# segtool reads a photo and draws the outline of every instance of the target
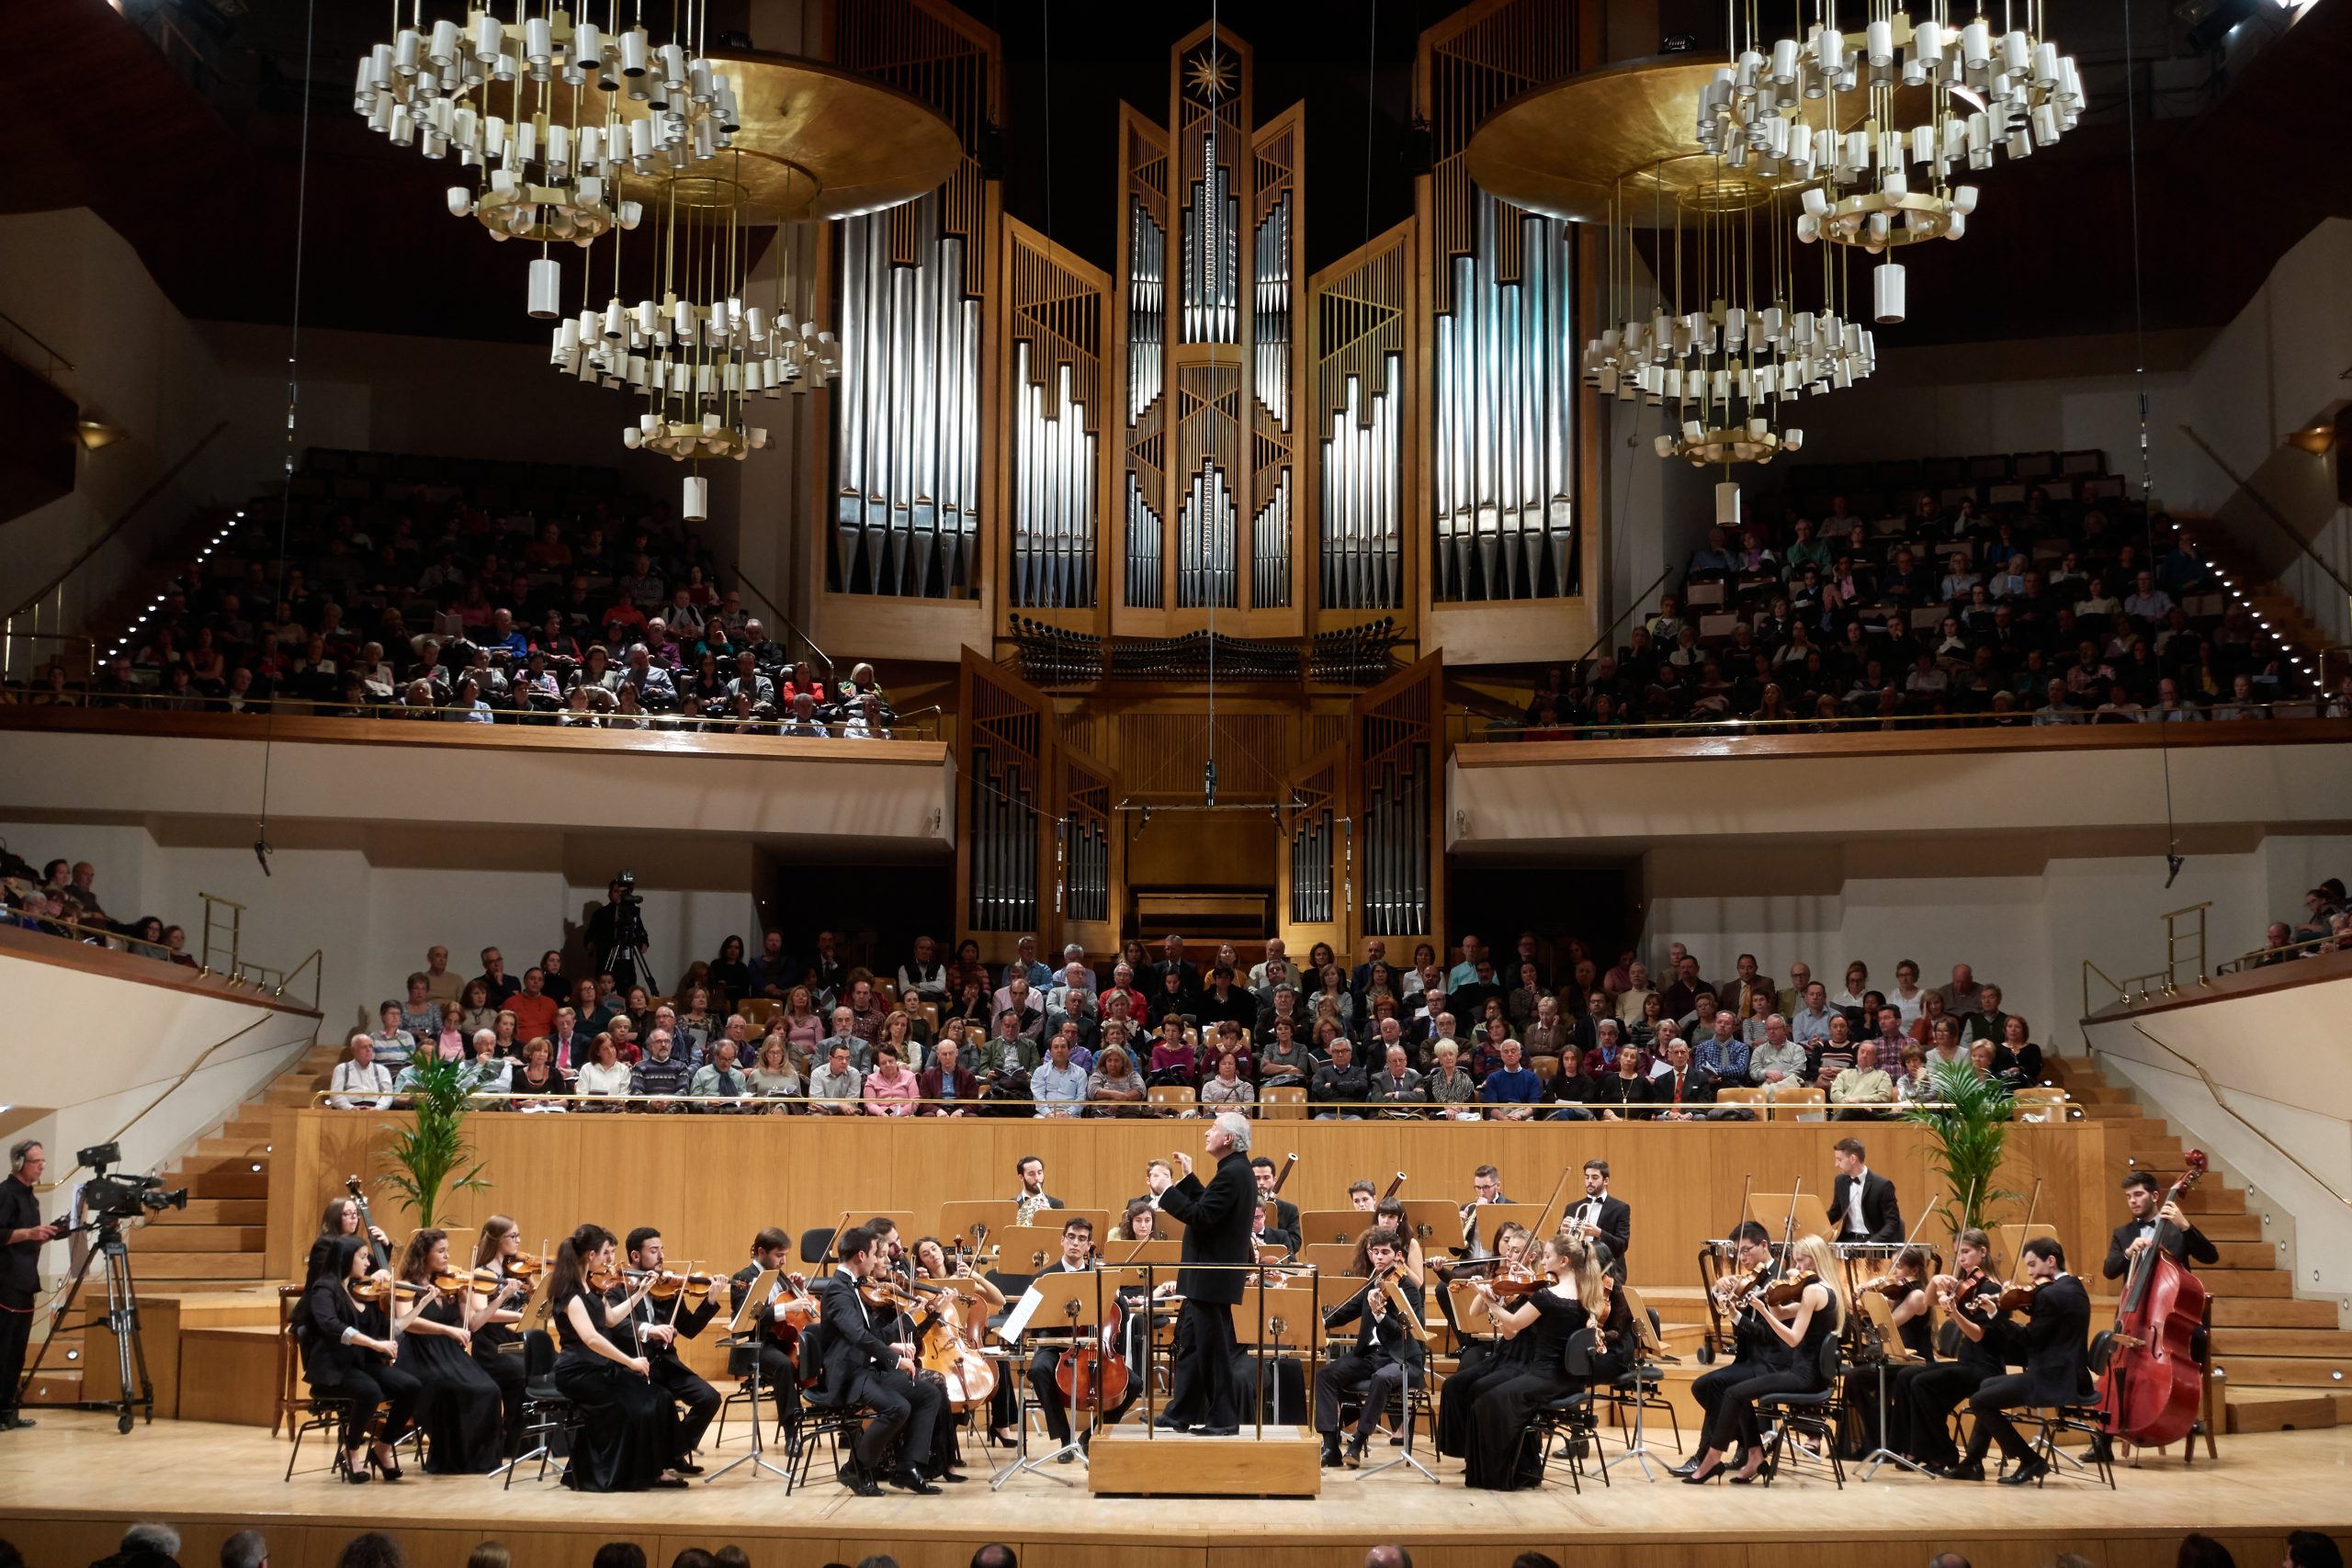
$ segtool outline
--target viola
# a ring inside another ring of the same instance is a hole
[[[2159,1219],[2152,1246],[2134,1258],[2125,1280],[2113,1328],[2094,1341],[2093,1364],[2099,1367],[2099,1418],[2109,1433],[2136,1443],[2159,1447],[2188,1436],[2197,1421],[2202,1396],[2201,1371],[2191,1353],[2191,1336],[2202,1326],[2208,1292],[2194,1274],[2173,1258],[2165,1244],[2177,1235],[2169,1221]],[[2161,1206],[2175,1204],[2205,1174],[2209,1162],[2203,1151],[2192,1149],[2184,1154],[2184,1172],[2165,1194]]]

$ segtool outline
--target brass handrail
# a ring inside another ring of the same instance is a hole
[[[290,971],[284,973],[271,994],[282,999],[294,978],[316,964],[317,971],[313,976],[312,1011],[318,1010],[319,998],[322,993],[323,962],[322,949],[315,948]]]
[[[2217,964],[2214,972],[2216,976],[2242,973],[2248,967],[2265,965],[2273,959],[2315,955],[2329,950],[2341,940],[2333,934],[2306,939],[2279,947],[2253,950]]]
[[[221,1049],[268,1021],[266,1014],[209,1046],[152,1100],[134,1114],[103,1142],[117,1142],[149,1113],[181,1088]],[[287,1062],[288,1066],[316,1043],[313,1038],[298,1041],[287,1053]],[[41,1184],[41,1190],[45,1191],[67,1185],[74,1174],[85,1168],[77,1164],[58,1179]],[[277,1071],[287,1070],[282,1065]]]
[[[214,439],[230,426],[225,419],[215,424],[139,494],[91,543],[80,551],[41,588],[28,597],[9,614],[9,620],[30,611],[104,547],[152,500],[168,486]]]

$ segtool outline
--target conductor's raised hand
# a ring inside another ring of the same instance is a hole
[[[1190,1155],[1180,1149],[1173,1152],[1172,1160],[1180,1173],[1180,1177],[1190,1177],[1193,1172],[1193,1160]]]

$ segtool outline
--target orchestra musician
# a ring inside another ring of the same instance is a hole
[[[1585,1197],[1568,1210],[1560,1229],[1601,1244],[1604,1270],[1621,1282],[1625,1277],[1625,1258],[1630,1246],[1631,1205],[1609,1192],[1610,1167],[1605,1159],[1588,1159],[1583,1168]]]
[[[1265,1229],[1271,1242],[1278,1232],[1282,1242],[1295,1251],[1300,1241],[1300,1221],[1298,1206],[1278,1196],[1275,1191],[1278,1174],[1274,1162],[1264,1155],[1252,1157],[1251,1166],[1261,1208],[1271,1203],[1275,1213]]]
[[[1842,1243],[1901,1243],[1905,1237],[1893,1181],[1867,1168],[1864,1146],[1859,1139],[1846,1137],[1833,1145],[1833,1162],[1837,1172],[1832,1188],[1828,1212],[1838,1227],[1838,1240]]]
[[[1374,1184],[1367,1179],[1359,1179],[1350,1184],[1347,1193],[1351,1207],[1360,1212],[1370,1213],[1374,1207],[1377,1201],[1377,1190]]]
[[[1900,1368],[1893,1376],[1886,1446],[1940,1473],[1949,1473],[1962,1463],[1949,1429],[1950,1413],[1985,1383],[2005,1374],[2007,1326],[1996,1308],[2002,1283],[1988,1273],[1992,1244],[1984,1230],[1973,1228],[1961,1231],[1954,1239],[1953,1272],[1932,1279],[1931,1286],[1946,1314],[1945,1359],[1928,1365]]]
[[[1341,1394],[1361,1385],[1362,1409],[1343,1458],[1347,1468],[1358,1468],[1373,1433],[1392,1397],[1407,1390],[1412,1378],[1422,1373],[1425,1359],[1422,1341],[1408,1327],[1404,1314],[1419,1314],[1424,1308],[1421,1282],[1402,1276],[1406,1238],[1385,1226],[1367,1232],[1360,1247],[1369,1267],[1369,1278],[1352,1295],[1323,1314],[1326,1331],[1359,1324],[1355,1348],[1323,1363],[1315,1379],[1315,1425],[1322,1438],[1322,1465],[1335,1469],[1343,1462],[1339,1430]],[[1409,1433],[1413,1414],[1409,1397],[1400,1438]],[[1403,1301],[1393,1300],[1388,1291],[1392,1281]]]
[[[1027,1379],[1045,1418],[1048,1435],[1057,1449],[1067,1449],[1072,1439],[1069,1414],[1056,1382],[1067,1345],[1060,1341],[1038,1344],[1027,1366]],[[1091,1221],[1080,1214],[1068,1219],[1062,1227],[1060,1255],[1044,1274],[1082,1273],[1094,1269],[1096,1263]],[[1058,1325],[1049,1321],[1042,1324],[1033,1320],[1029,1325],[1031,1331],[1053,1334]],[[1104,1424],[1114,1422],[1124,1405],[1103,1411]],[[1059,1455],[1059,1462],[1071,1462],[1076,1456],[1067,1451]],[[1080,1439],[1081,1450],[1091,1441],[1091,1432]],[[1100,1333],[1100,1326],[1083,1332]]]
[[[1385,1228],[1395,1232],[1403,1241],[1402,1267],[1404,1274],[1417,1288],[1425,1284],[1427,1267],[1426,1252],[1400,1199],[1388,1197],[1378,1200],[1373,1207],[1373,1230]],[[1369,1271],[1366,1246],[1368,1232],[1358,1239],[1351,1272],[1362,1275]]]
[[[379,1227],[369,1224],[363,1226],[361,1205],[355,1197],[342,1196],[330,1200],[325,1208],[319,1230],[308,1256],[305,1276],[306,1287],[329,1269],[336,1250],[334,1244],[340,1236],[362,1235],[363,1250],[369,1241],[390,1254],[390,1238]]]
[[[400,1333],[401,1359],[420,1385],[418,1422],[427,1436],[424,1470],[433,1474],[488,1474],[498,1467],[501,1431],[499,1386],[471,1355],[471,1337],[492,1300],[471,1290],[469,1276],[456,1276],[450,1267],[447,1233],[434,1227],[414,1232],[403,1251],[398,1278],[417,1289],[413,1306]]]
[[[1902,1348],[1922,1362],[1934,1359],[1930,1288],[1935,1256],[1928,1246],[1911,1242],[1894,1256],[1884,1274],[1856,1285],[1855,1317],[1862,1317],[1861,1298],[1875,1292],[1889,1303],[1889,1316]],[[1863,1453],[1878,1444],[1879,1371],[1874,1368],[1851,1371],[1846,1380],[1845,1408],[1859,1415]],[[1896,1396],[1895,1377],[1913,1362],[1887,1371],[1887,1427],[1898,1433],[1907,1427]]]
[[[2011,1467],[2000,1483],[2014,1486],[2030,1483],[2048,1472],[2048,1462],[2034,1453],[2006,1413],[2010,1407],[2077,1404],[2090,1390],[2086,1350],[2091,1311],[2089,1298],[2080,1280],[2066,1271],[2063,1246],[2052,1237],[2037,1236],[2021,1249],[2032,1293],[2026,1322],[2011,1334],[2012,1355],[2024,1365],[2021,1372],[1994,1378],[1980,1386],[1968,1404],[1975,1421],[1969,1449],[1961,1464],[1945,1472],[1948,1478],[1983,1480],[1983,1459],[1989,1446],[1996,1441]]]
[[[1238,1436],[1240,1404],[1233,1369],[1238,1351],[1231,1310],[1243,1300],[1244,1278],[1240,1269],[1194,1266],[1252,1264],[1250,1215],[1259,1206],[1248,1160],[1252,1123],[1230,1111],[1211,1121],[1204,1135],[1204,1150],[1218,1161],[1212,1180],[1204,1187],[1194,1172],[1192,1157],[1179,1150],[1173,1157],[1182,1176],[1163,1196],[1163,1207],[1185,1226],[1177,1290],[1183,1302],[1179,1314],[1170,1400],[1155,1425],[1215,1437]]]
[[[684,1478],[667,1467],[677,1450],[674,1403],[667,1393],[650,1381],[649,1359],[624,1348],[605,1332],[626,1322],[654,1281],[649,1274],[616,1303],[605,1293],[622,1281],[615,1263],[616,1238],[601,1225],[583,1224],[560,1245],[549,1273],[549,1307],[560,1349],[553,1373],[557,1388],[582,1415],[562,1483],[575,1491],[605,1492],[685,1486]]]
[[[1147,1205],[1156,1210],[1164,1192],[1174,1181],[1174,1173],[1170,1162],[1164,1159],[1155,1158],[1148,1162],[1146,1171],[1146,1190],[1141,1199]]]
[[[1154,1239],[1157,1233],[1158,1210],[1150,1197],[1140,1196],[1129,1200],[1119,1224],[1114,1227],[1109,1239],[1115,1241],[1136,1242]]]
[[[775,1402],[778,1421],[786,1427],[787,1453],[797,1454],[800,1438],[792,1419],[801,1404],[798,1369],[799,1330],[786,1321],[789,1295],[806,1292],[807,1280],[799,1273],[780,1273],[774,1292],[746,1348],[758,1360],[759,1383]],[[751,1247],[751,1262],[730,1278],[737,1292],[748,1288],[767,1269],[783,1270],[790,1260],[791,1239],[784,1230],[773,1226],[760,1230]],[[755,1401],[751,1416],[756,1427],[761,1418]]]
[[[1026,1155],[1016,1162],[1016,1175],[1019,1184],[1015,1198],[1016,1213],[1015,1223],[1024,1226],[1032,1223],[1032,1214],[1044,1209],[1060,1210],[1066,1206],[1062,1199],[1046,1193],[1044,1161],[1039,1156]]]
[[[1733,1322],[1733,1358],[1729,1363],[1713,1368],[1694,1379],[1691,1393],[1703,1413],[1702,1429],[1713,1423],[1724,1398],[1734,1388],[1770,1369],[1780,1341],[1763,1327],[1759,1314],[1734,1299],[1741,1284],[1770,1270],[1774,1256],[1770,1234],[1761,1224],[1748,1219],[1733,1232],[1734,1266],[1713,1285],[1718,1307],[1730,1313]],[[1677,1477],[1687,1477],[1700,1467],[1701,1454],[1695,1451],[1689,1460],[1670,1469]]]
[[[1454,1329],[1460,1344],[1454,1378],[1480,1371],[1498,1355],[1510,1350],[1517,1342],[1501,1336],[1487,1311],[1487,1299],[1474,1294],[1466,1307],[1457,1315],[1450,1288],[1439,1294],[1441,1311]],[[1532,1276],[1524,1260],[1531,1235],[1524,1225],[1507,1221],[1494,1238],[1494,1274],[1496,1278],[1525,1280]],[[1453,1450],[1445,1449],[1444,1411],[1440,1410],[1440,1452],[1458,1451],[1460,1441],[1456,1431]]]
[[[697,1337],[718,1310],[716,1292],[706,1292],[699,1303],[687,1307],[684,1290],[669,1301],[658,1299],[643,1287],[632,1292],[623,1282],[607,1292],[608,1302],[628,1302],[627,1318],[637,1352],[649,1361],[650,1381],[687,1409],[674,1426],[676,1447],[666,1458],[667,1467],[683,1475],[701,1474],[702,1468],[690,1460],[720,1406],[719,1393],[679,1359],[674,1343],[677,1337]],[[643,1271],[649,1282],[664,1272],[665,1253],[661,1233],[649,1225],[631,1230],[626,1243],[630,1269]]]
[[[2175,1227],[2168,1250],[2175,1262],[2187,1269],[2197,1263],[2211,1266],[2221,1258],[2215,1246],[2188,1222],[2177,1204],[2164,1201],[2165,1185],[2152,1171],[2134,1170],[2121,1184],[2132,1219],[2115,1228],[2102,1268],[2103,1278],[2111,1280],[2123,1278],[2135,1256],[2154,1247],[2160,1220]]]
[[[1541,1483],[1540,1455],[1527,1440],[1535,1409],[1576,1387],[1564,1361],[1569,1337],[1590,1324],[1612,1315],[1608,1301],[1613,1293],[1595,1247],[1584,1238],[1556,1235],[1544,1240],[1540,1257],[1544,1280],[1512,1305],[1502,1302],[1491,1281],[1478,1278],[1472,1288],[1486,1301],[1489,1314],[1507,1335],[1530,1341],[1520,1363],[1497,1365],[1476,1375],[1467,1389],[1457,1373],[1445,1391],[1447,1401],[1468,1405],[1463,1431],[1464,1483],[1483,1490],[1514,1490]]]
[[[531,1278],[510,1271],[514,1261],[521,1257],[521,1236],[516,1222],[503,1214],[492,1214],[483,1222],[474,1251],[474,1269],[495,1269],[502,1277],[498,1289],[490,1297],[472,1333],[470,1350],[474,1359],[499,1388],[502,1404],[502,1455],[511,1458],[521,1452],[526,1367],[516,1325],[522,1321],[521,1304],[532,1289]]]
[[[967,1283],[974,1293],[969,1299],[953,1291],[937,1293],[933,1303],[936,1325],[916,1337],[936,1348],[939,1336],[947,1336],[972,1354],[974,1322],[984,1332],[989,1315],[1004,1308],[1006,1298],[997,1286],[976,1271],[970,1256],[960,1249],[953,1255],[935,1236],[923,1236],[917,1241],[910,1257],[917,1278],[933,1281],[954,1280]],[[967,1479],[956,1468],[960,1461],[959,1432],[979,1403],[958,1408],[951,1396],[935,1424],[931,1465],[934,1480],[956,1483]],[[945,1374],[926,1367],[924,1377],[946,1383]],[[991,1388],[988,1402],[992,1410],[995,1392]]]
[[[343,1472],[347,1482],[367,1483],[371,1466],[389,1482],[401,1478],[393,1446],[408,1433],[421,1389],[418,1380],[397,1363],[398,1343],[386,1314],[401,1305],[396,1300],[379,1306],[361,1301],[352,1291],[372,1272],[373,1258],[365,1235],[348,1233],[334,1237],[295,1314],[293,1325],[304,1353],[306,1374],[314,1391],[351,1401],[341,1438]]]
[[[865,1292],[888,1274],[885,1243],[865,1225],[842,1231],[835,1248],[840,1269],[813,1287],[820,1304],[826,1404],[864,1403],[874,1409],[839,1474],[843,1484],[859,1496],[880,1496],[880,1480],[922,1495],[939,1494],[910,1456],[933,1452],[933,1433],[945,1403],[944,1389],[913,1376],[919,1365],[912,1342],[888,1340],[881,1330],[898,1323],[898,1307],[870,1303]]]
[[[1482,1205],[1511,1202],[1502,1192],[1498,1169],[1493,1164],[1480,1164],[1473,1172],[1474,1197],[1471,1204]]]
[[[1756,1409],[1757,1400],[1769,1393],[1815,1392],[1824,1386],[1820,1352],[1843,1329],[1845,1303],[1829,1281],[1836,1277],[1837,1262],[1828,1242],[1810,1234],[1793,1242],[1784,1264],[1785,1300],[1777,1305],[1762,1293],[1753,1298],[1747,1310],[1779,1343],[1766,1342],[1757,1374],[1722,1390],[1699,1442],[1699,1463],[1682,1481],[1701,1484],[1726,1470],[1726,1454],[1736,1444],[1744,1458],[1741,1469],[1729,1477],[1736,1484],[1753,1483],[1768,1457]]]

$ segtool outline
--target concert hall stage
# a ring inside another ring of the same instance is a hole
[[[1317,1501],[1093,1498],[1076,1465],[990,1492],[977,1449],[978,1480],[939,1496],[859,1500],[829,1481],[786,1496],[783,1483],[739,1470],[716,1485],[626,1495],[579,1497],[554,1485],[411,1475],[400,1485],[343,1486],[317,1469],[282,1484],[288,1445],[255,1428],[168,1421],[119,1437],[109,1416],[42,1410],[38,1429],[0,1436],[0,1534],[20,1546],[32,1568],[80,1568],[109,1551],[125,1522],[156,1517],[181,1529],[186,1568],[207,1568],[227,1532],[258,1527],[268,1537],[273,1568],[331,1568],[341,1543],[362,1529],[387,1528],[403,1542],[411,1568],[461,1568],[473,1543],[492,1537],[513,1549],[515,1568],[586,1568],[596,1544],[621,1537],[640,1541],[656,1568],[686,1545],[742,1544],[755,1568],[808,1568],[888,1551],[906,1568],[963,1568],[977,1545],[994,1539],[1015,1545],[1025,1568],[1358,1568],[1365,1544],[1402,1540],[1422,1568],[1503,1568],[1520,1550],[1541,1549],[1573,1568],[1915,1568],[1938,1549],[1960,1550],[1978,1568],[2045,1568],[2059,1551],[2076,1551],[2099,1568],[2170,1568],[2180,1534],[2194,1529],[2223,1538],[2244,1568],[2270,1568],[2295,1527],[2352,1532],[2352,1429],[2224,1438],[2219,1464],[2160,1459],[2119,1472],[2120,1491],[2075,1479],[2024,1490],[1934,1482],[1889,1472],[1838,1494],[1825,1474],[1762,1488],[1690,1487],[1621,1468],[1616,1485],[1570,1492],[1564,1473],[1540,1493],[1470,1494],[1449,1461],[1435,1486],[1401,1469],[1370,1479],[1333,1472]],[[305,1443],[304,1464],[329,1461],[328,1446]]]

